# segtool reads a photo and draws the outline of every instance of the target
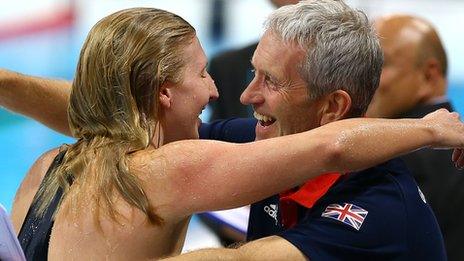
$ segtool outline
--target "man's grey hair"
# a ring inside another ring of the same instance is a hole
[[[299,68],[301,77],[305,80],[309,88],[310,98],[317,98],[337,90],[344,90],[352,97],[352,105],[351,116],[358,116],[365,113],[379,83],[383,59],[383,54],[376,34],[366,15],[362,11],[353,9],[340,0],[310,0],[297,3],[299,4],[284,6],[274,11],[265,22],[265,30],[275,34],[285,42],[299,44],[306,52],[306,56]]]

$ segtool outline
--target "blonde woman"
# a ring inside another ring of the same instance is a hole
[[[357,170],[379,163],[397,154],[428,145],[452,147],[464,146],[464,127],[455,114],[440,111],[420,120],[396,120],[352,119],[329,124],[311,131],[252,143],[238,144],[198,140],[199,115],[209,101],[218,97],[214,83],[206,71],[206,57],[191,25],[178,16],[162,10],[147,8],[136,8],[121,11],[104,18],[92,28],[82,49],[69,101],[68,113],[69,127],[77,142],[45,153],[35,162],[18,190],[12,213],[14,225],[27,258],[35,260],[93,259],[132,260],[157,258],[180,253],[190,217],[193,213],[209,210],[225,209],[245,205],[297,185],[324,172]],[[2,103],[14,107],[14,102],[2,91]],[[57,95],[54,104],[66,104],[67,96]]]

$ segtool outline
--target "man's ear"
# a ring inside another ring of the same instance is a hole
[[[351,108],[352,102],[350,95],[345,91],[341,90],[337,90],[325,96],[323,102],[320,121],[320,125],[324,125],[328,123],[346,118]]]
[[[439,62],[435,58],[431,58],[426,60],[421,68],[423,75],[424,82],[418,86],[417,94],[421,102],[426,101],[435,96],[443,95],[446,91],[440,86],[442,85],[440,81],[442,81],[443,77],[441,72],[441,68]]]
[[[159,97],[160,105],[166,109],[170,108],[171,107],[172,97],[172,84],[168,82],[164,82],[160,87]]]
[[[437,59],[433,58],[428,58],[424,63],[422,70],[424,74],[424,77],[427,82],[431,82],[434,83],[439,79],[443,77],[441,71],[442,69]]]

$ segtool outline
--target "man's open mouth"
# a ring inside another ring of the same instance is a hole
[[[263,126],[269,126],[273,124],[276,120],[270,116],[263,115],[258,113],[255,110],[254,115],[254,117],[258,120],[260,125]]]

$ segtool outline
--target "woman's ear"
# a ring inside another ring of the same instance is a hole
[[[322,125],[339,120],[347,117],[352,105],[351,96],[345,91],[341,90],[337,90],[329,94],[325,98],[324,105],[320,124]]]
[[[171,107],[172,97],[172,89],[171,91],[172,84],[166,82],[161,85],[159,95],[159,99],[161,106],[167,109]]]

